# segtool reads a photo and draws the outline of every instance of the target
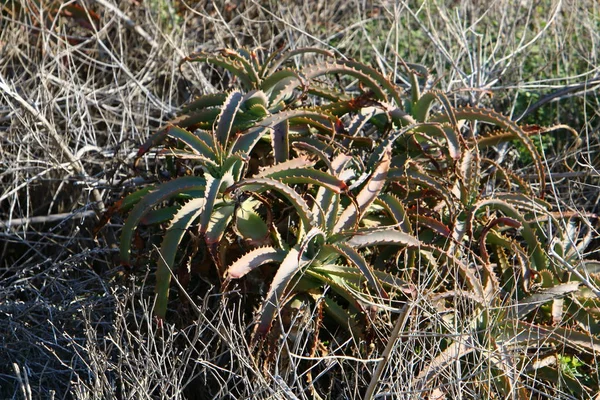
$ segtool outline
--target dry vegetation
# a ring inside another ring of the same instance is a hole
[[[457,104],[486,104],[521,122],[549,126],[566,123],[578,131],[580,144],[567,130],[559,130],[538,140],[549,171],[550,200],[560,212],[587,215],[591,228],[600,209],[600,92],[600,7],[595,0],[495,1],[493,6],[476,0],[388,1],[197,1],[133,0],[59,1],[2,0],[0,10],[0,398],[73,398],[80,399],[139,398],[313,398],[318,392],[330,398],[361,399],[378,364],[379,353],[362,360],[329,355],[311,362],[288,354],[303,354],[309,340],[310,325],[302,322],[292,348],[276,354],[273,369],[257,368],[241,322],[244,299],[231,296],[226,302],[217,289],[204,282],[188,294],[194,306],[175,306],[180,311],[159,330],[152,318],[152,285],[143,266],[129,272],[119,265],[117,243],[121,222],[116,218],[95,236],[101,211],[153,174],[152,160],[134,170],[133,163],[139,145],[192,97],[224,88],[228,81],[217,71],[197,64],[179,69],[179,60],[194,51],[244,47],[269,50],[316,46],[372,64],[389,76],[398,73],[402,60],[428,65],[439,78],[441,86]],[[479,398],[469,375],[459,368],[432,368],[434,374],[417,374],[418,366],[430,365],[444,338],[418,334],[424,324],[430,333],[445,321],[421,300],[409,305],[411,315],[380,374],[377,398],[420,398],[434,375],[444,384],[430,398]],[[581,365],[555,356],[563,371],[554,382],[533,378],[526,388],[531,398],[588,398],[599,388],[600,372],[595,364]],[[497,157],[510,160],[515,169],[528,167],[524,151],[503,145]],[[582,257],[598,259],[598,232],[589,228],[595,238]],[[480,360],[472,356],[472,371],[479,371]],[[415,347],[430,348],[431,354],[414,352]],[[578,381],[582,391],[573,391],[571,381]],[[308,372],[319,391],[307,384]]]

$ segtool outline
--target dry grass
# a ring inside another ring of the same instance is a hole
[[[77,2],[83,9],[68,8],[75,2],[41,1],[42,7],[26,0],[2,2],[0,25],[0,322],[0,398],[121,398],[313,398],[307,376],[330,398],[362,398],[380,355],[364,360],[331,356],[309,361],[301,357],[309,344],[310,325],[301,325],[300,332],[276,353],[275,369],[266,370],[247,347],[239,298],[227,300],[207,284],[190,295],[199,310],[158,331],[151,317],[145,270],[124,273],[115,256],[119,222],[107,226],[96,239],[92,234],[99,211],[146,178],[131,168],[138,145],[191,97],[224,85],[217,72],[195,65],[178,69],[179,60],[192,51],[244,46],[265,48],[316,46],[328,48],[348,57],[368,60],[389,75],[401,70],[400,58],[429,65],[458,102],[491,104],[532,123],[570,123],[580,135],[583,145],[574,151],[572,136],[558,133],[555,140],[545,143],[545,159],[554,176],[552,200],[564,211],[599,213],[600,73],[600,7],[596,1],[498,1],[492,6],[474,0],[413,2],[321,0],[317,2],[287,1],[168,2],[164,0],[126,1],[104,0]],[[407,317],[374,391],[381,398],[419,398],[426,386],[440,383],[441,398],[477,398],[474,383],[486,374],[474,356],[472,375],[465,376],[448,361],[435,364],[443,339],[435,333],[444,321],[425,301],[407,305]],[[540,381],[531,383],[533,398],[571,398]],[[471,343],[465,327],[452,327],[466,347]],[[502,157],[518,157],[514,150],[500,149]],[[390,332],[379,332],[384,342]],[[416,346],[429,351],[415,354]]]

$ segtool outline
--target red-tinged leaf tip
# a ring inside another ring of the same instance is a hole
[[[157,329],[158,330],[162,330],[164,326],[164,318],[156,315],[154,315],[154,322],[156,323]]]
[[[334,126],[335,126],[335,129],[336,133],[341,134],[347,134],[347,132],[343,123],[339,118],[336,118]]]

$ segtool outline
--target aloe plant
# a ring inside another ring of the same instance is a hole
[[[390,164],[389,151],[374,170],[364,185],[354,197],[350,192],[339,190],[348,186],[344,182],[336,188],[321,182],[304,182],[317,187],[312,208],[307,201],[288,186],[277,181],[259,178],[246,179],[232,186],[230,190],[245,188],[258,192],[269,190],[276,191],[292,204],[301,224],[298,231],[296,244],[290,247],[284,243],[282,247],[262,247],[254,249],[228,267],[229,279],[239,279],[254,269],[266,263],[280,263],[266,298],[259,313],[259,320],[255,330],[257,337],[265,335],[270,329],[277,305],[282,305],[304,292],[313,293],[327,284],[331,287],[335,295],[349,303],[349,313],[334,305],[335,298],[326,298],[326,309],[333,318],[347,327],[355,326],[352,318],[365,313],[366,304],[354,294],[363,293],[368,299],[389,299],[388,291],[402,289],[409,290],[409,285],[399,280],[392,274],[382,271],[375,271],[366,259],[352,244],[354,239],[359,245],[376,234],[386,234],[386,241],[375,242],[370,245],[389,244],[414,247],[419,246],[419,240],[409,234],[390,228],[384,229],[380,227],[365,229],[360,228],[361,221],[370,205],[377,199],[386,182],[386,177]],[[329,162],[336,177],[349,176],[348,165],[352,158],[341,155]],[[366,293],[360,289],[363,282],[367,283],[372,294]]]
[[[283,111],[264,118],[256,126],[241,133],[235,132],[237,118],[246,109],[260,105],[265,98],[255,93],[249,96],[233,90],[227,95],[215,119],[215,129],[211,131],[197,130],[193,132],[171,124],[151,137],[139,148],[138,157],[142,156],[152,147],[168,138],[183,144],[183,148],[167,147],[160,151],[161,155],[192,161],[203,172],[199,177],[183,176],[159,185],[136,205],[126,221],[121,238],[121,259],[127,264],[130,260],[130,248],[133,231],[143,217],[162,202],[176,195],[187,194],[192,198],[179,207],[168,207],[170,221],[161,246],[157,268],[157,302],[154,311],[159,318],[164,318],[167,306],[171,272],[174,268],[177,249],[186,232],[193,224],[203,238],[218,268],[220,261],[217,248],[231,221],[244,221],[239,217],[234,218],[236,203],[223,198],[225,190],[243,177],[248,168],[250,154],[255,145],[269,133],[273,136],[272,145],[275,154],[288,154],[287,146],[278,146],[279,136],[288,134],[278,132],[280,126],[284,125],[289,128],[291,119],[315,117],[315,112],[300,110]],[[291,165],[300,167],[288,169],[282,168],[283,163],[271,170],[261,173],[284,182],[295,182],[299,176],[303,180],[322,180],[330,185],[342,184],[321,171],[307,168],[301,161],[290,160]],[[235,229],[239,232],[245,230],[240,223]],[[318,117],[328,118],[321,113]]]
[[[157,266],[157,317],[166,317],[171,275],[181,261],[177,251],[191,229],[205,247],[224,286],[234,285],[264,265],[274,271],[258,309],[253,339],[268,337],[282,310],[309,299],[346,333],[365,338],[385,316],[372,310],[398,309],[419,294],[436,304],[457,297],[471,300],[469,329],[486,334],[446,340],[445,350],[432,358],[428,371],[440,370],[449,354],[461,359],[474,351],[465,349],[464,341],[476,340],[480,349],[495,351],[523,344],[515,330],[537,332],[535,337],[569,349],[598,334],[595,291],[600,281],[595,272],[587,275],[576,269],[564,272],[590,242],[573,228],[564,233],[565,219],[556,215],[545,198],[545,168],[528,133],[500,113],[485,109],[455,107],[444,94],[434,89],[426,68],[407,64],[408,91],[399,87],[372,68],[355,61],[336,59],[330,52],[314,49],[302,49],[284,54],[274,54],[264,59],[247,50],[224,50],[215,54],[199,53],[186,58],[184,62],[206,62],[226,70],[237,89],[199,97],[182,109],[182,114],[140,146],[138,158],[158,146],[158,156],[187,167],[187,173],[125,197],[119,209],[129,212],[121,237],[121,257],[125,263],[131,261],[131,240],[140,222],[166,223]],[[492,159],[494,145],[517,140],[531,153],[537,178],[534,184]],[[521,376],[509,375],[507,360],[489,360],[499,391],[526,396]],[[558,329],[573,340],[560,344],[542,317],[531,319],[531,313],[542,309],[552,303],[551,319],[557,324],[569,312],[588,329],[584,332],[563,325]],[[299,68],[290,67],[291,59],[313,52],[325,59]],[[502,318],[512,321],[504,329],[486,330],[487,321]],[[426,388],[433,376],[422,371],[417,380]],[[493,134],[480,135],[481,125],[492,125]],[[528,361],[516,356],[509,364]]]

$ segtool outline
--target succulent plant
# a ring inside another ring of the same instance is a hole
[[[471,330],[486,333],[449,339],[443,350],[417,378],[426,387],[432,376],[424,371],[438,371],[447,359],[464,357],[478,349],[503,351],[522,344],[521,331],[559,347],[597,350],[582,343],[598,334],[595,286],[600,280],[595,273],[587,276],[571,266],[591,238],[580,233],[574,221],[557,216],[545,199],[545,168],[528,132],[503,115],[485,108],[455,107],[443,93],[433,89],[428,70],[416,65],[406,65],[408,89],[401,88],[372,68],[356,61],[336,59],[331,53],[313,48],[267,56],[263,63],[255,52],[244,50],[194,54],[183,61],[210,63],[227,71],[240,88],[199,98],[183,108],[181,115],[142,144],[138,157],[159,146],[158,155],[186,167],[185,174],[173,169],[175,178],[127,196],[119,207],[129,213],[121,235],[121,257],[127,264],[131,259],[131,242],[136,228],[144,218],[166,223],[157,265],[157,317],[166,317],[172,271],[179,267],[178,250],[183,240],[199,240],[206,247],[225,288],[267,264],[274,270],[257,316],[253,339],[268,335],[281,310],[301,299],[322,305],[326,317],[356,337],[376,327],[379,309],[398,309],[419,294],[440,305],[461,297],[472,303],[468,316],[455,312],[450,318],[469,318]],[[537,179],[534,185],[491,158],[493,145],[518,140],[531,154]],[[528,359],[511,352],[510,360],[490,359],[488,363],[497,378],[497,391],[525,394],[520,375],[509,374],[510,366]],[[563,325],[565,313],[572,313],[585,327],[549,326],[545,317],[528,317],[551,302],[551,323]],[[300,68],[287,67],[291,59],[313,52],[326,59]],[[490,318],[511,321],[502,328],[485,330]],[[482,134],[481,125],[492,126],[492,133]],[[474,339],[477,345],[464,347]],[[560,343],[559,336],[571,338]]]

